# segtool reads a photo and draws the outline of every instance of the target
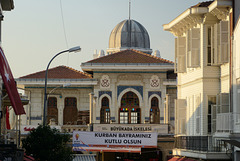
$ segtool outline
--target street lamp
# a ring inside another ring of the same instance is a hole
[[[81,50],[80,46],[76,46],[78,47],[74,47],[67,50],[62,51],[57,54],[52,58],[48,64],[48,65],[45,72],[45,80],[44,95],[44,102],[43,117],[43,126],[47,125],[46,124],[46,113],[47,113],[46,109],[47,103],[47,83],[48,69],[50,65],[54,58],[63,53],[69,52],[69,53],[73,52],[77,52],[81,51]]]

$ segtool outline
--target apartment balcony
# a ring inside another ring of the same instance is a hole
[[[231,147],[228,146],[220,139],[213,138],[212,136],[180,136],[175,138],[175,147],[173,150],[173,155],[185,156],[194,158],[209,159],[221,160],[224,159],[230,159],[231,155]]]

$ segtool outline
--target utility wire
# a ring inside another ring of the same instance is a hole
[[[65,26],[63,13],[62,2],[61,0],[60,0],[60,4],[61,14],[62,21],[63,29],[65,40],[66,45],[67,49],[69,48],[68,44],[66,31]],[[69,54],[67,54],[67,66],[69,63]]]

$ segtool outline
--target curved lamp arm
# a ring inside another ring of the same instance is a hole
[[[54,59],[55,58],[59,55],[63,53],[70,52],[68,53],[75,52],[81,51],[81,50],[80,46],[76,46],[76,47],[71,48],[67,50],[62,51],[55,55],[49,62],[46,69],[45,74],[45,80],[44,95],[44,103],[43,116],[42,120],[43,122],[43,126],[47,125],[46,124],[46,119],[47,109],[46,111],[47,103],[47,92],[46,94],[47,90],[47,86],[48,72],[49,67],[51,63]]]

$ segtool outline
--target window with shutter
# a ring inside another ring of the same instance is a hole
[[[220,106],[221,113],[226,113],[230,112],[229,105],[229,93],[221,93],[220,96],[221,104],[221,108]]]
[[[209,26],[207,30],[208,34],[207,46],[208,60],[208,65],[221,65],[221,64],[229,62],[229,40],[230,42],[229,33],[229,22],[227,21],[221,21],[220,23],[216,24],[213,25],[215,26],[210,27]]]
[[[178,37],[177,42],[177,71],[178,73],[182,73],[186,72],[186,37]]]
[[[201,107],[200,105],[201,101],[200,100],[201,98],[199,94],[198,97],[197,95],[195,100],[196,104],[195,107],[196,105],[196,133],[199,134],[200,133],[201,123],[201,118],[200,120],[201,116]]]
[[[220,44],[221,42],[220,46],[221,45],[220,49],[221,60],[222,63],[227,63],[229,60],[229,22],[227,21],[221,21],[220,24]]]
[[[78,112],[77,107],[77,99],[73,97],[66,97],[65,99],[65,103],[63,113],[63,124],[66,125],[77,125],[77,116]]]
[[[218,24],[214,24],[214,26],[212,28],[212,45],[213,43],[212,52],[212,65],[219,65],[218,56],[218,47],[219,43],[217,42],[219,42],[218,38],[219,32],[218,28]]]
[[[194,67],[199,67],[200,65],[200,28],[194,28],[190,31],[192,31],[191,36],[192,36],[191,51],[192,51],[191,56],[191,67],[196,68]]]
[[[209,27],[207,29],[207,64],[209,67],[212,63],[212,29],[213,28]]]
[[[58,113],[57,102],[57,98],[55,97],[49,97],[48,99],[47,114],[47,123],[49,124],[51,119],[54,119],[57,125],[58,123]]]
[[[211,105],[211,133],[215,133],[216,131],[216,105]]]
[[[192,31],[190,30],[188,30],[187,35],[187,67],[190,68],[191,66],[191,53],[192,47],[191,49],[192,43],[192,36],[191,35]]]
[[[186,100],[184,99],[179,99],[177,100],[176,101],[176,125],[178,126],[177,129],[176,133],[181,134],[185,134],[186,132],[185,123],[186,125]]]
[[[214,133],[216,130],[216,96],[208,96],[208,133]]]

